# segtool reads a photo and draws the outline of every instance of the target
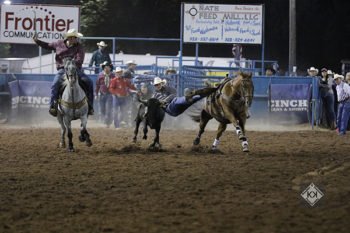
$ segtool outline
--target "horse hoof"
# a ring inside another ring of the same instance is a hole
[[[200,139],[198,138],[197,138],[193,141],[193,145],[198,145],[200,143]]]
[[[59,144],[59,148],[65,148],[66,146],[67,145],[63,142],[60,142]]]
[[[80,142],[84,142],[86,140],[85,137],[81,136],[79,136],[79,140]]]
[[[69,147],[68,152],[75,152],[75,149],[74,148],[70,148]]]
[[[132,142],[135,143],[137,142],[137,139],[135,138],[133,138]]]
[[[147,136],[143,136],[142,140],[143,138],[143,140],[147,140]]]
[[[92,142],[90,141],[86,141],[86,146],[91,147],[92,146]]]

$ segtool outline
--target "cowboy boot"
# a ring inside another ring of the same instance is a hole
[[[49,111],[50,115],[54,116],[52,117],[57,117],[58,111],[57,109],[58,107],[57,101],[53,101],[53,102],[50,106]]]
[[[88,104],[88,115],[94,115],[94,111],[93,107],[89,102]]]
[[[200,97],[204,97],[208,96],[216,91],[218,89],[215,87],[206,87],[204,88],[192,91],[187,93],[187,96],[185,93],[185,97],[187,101],[190,101],[191,100],[193,96],[198,95],[202,96]]]

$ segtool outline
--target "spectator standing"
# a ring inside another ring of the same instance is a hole
[[[95,74],[101,73],[100,72],[100,65],[105,61],[110,62],[108,63],[112,64],[109,54],[106,49],[107,45],[108,46],[104,41],[100,41],[102,42],[97,43],[98,49],[94,51],[90,60],[89,67],[94,67]]]
[[[114,122],[114,123],[115,128],[125,127],[127,125],[126,120],[126,119],[128,112],[128,101],[130,94],[130,90],[132,90],[136,91],[136,89],[129,79],[123,77],[123,70],[119,67],[117,67],[115,71],[115,78],[113,78],[110,84],[109,90],[113,97]]]
[[[135,102],[135,95],[132,93],[129,94],[131,95],[127,98],[126,103],[127,106],[126,107],[128,112],[130,112],[130,118],[127,119],[129,125],[133,125],[134,124],[134,120],[132,119],[135,119],[137,113],[137,109],[136,107],[138,103]],[[130,82],[130,83],[134,84],[135,78],[135,70],[137,65],[135,61],[134,60],[130,60],[126,62],[127,67],[125,71],[123,72],[123,76],[124,78],[129,80]]]
[[[265,76],[274,76],[276,73],[276,71],[271,67],[267,67],[265,71]]]
[[[307,70],[308,76],[312,77],[316,77],[318,74],[319,70],[314,67],[311,67]]]
[[[103,70],[99,75],[96,82],[95,98],[99,98],[100,114],[103,121],[105,125],[109,128],[112,122],[112,115],[113,111],[112,106],[112,96],[109,90],[110,84],[112,80],[115,76],[113,72],[112,71],[112,64],[107,61],[105,61],[101,66]]]
[[[323,116],[324,116],[326,121],[325,122],[328,128],[332,129],[333,131],[336,127],[336,117],[334,107],[334,93],[332,87],[333,80],[328,80],[333,78],[329,75],[328,76],[328,71],[326,68],[322,68],[321,71],[321,76],[319,80],[320,95],[322,100],[323,106],[323,110],[322,119],[324,119]]]
[[[345,135],[346,133],[348,123],[350,115],[350,87],[347,83],[343,81],[344,77],[345,76],[341,75],[335,74],[334,77],[335,82],[337,85],[336,87],[339,105],[338,106],[337,124],[338,130],[338,134],[341,135]]]
[[[127,68],[124,72],[123,74],[124,78],[130,79],[131,83],[132,81],[135,77],[135,70],[137,65],[134,60],[131,60],[126,62]]]

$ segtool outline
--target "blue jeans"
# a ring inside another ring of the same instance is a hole
[[[105,124],[109,126],[112,122],[112,116],[113,112],[112,105],[113,99],[111,94],[102,94],[100,97],[99,101],[101,117],[102,117],[104,124]]]
[[[125,121],[125,117],[127,113],[128,106],[128,102],[129,98],[127,97],[123,97],[113,96],[113,101],[114,119],[114,124],[115,128],[119,128],[120,127],[120,123],[121,121]]]
[[[59,90],[62,85],[64,81],[63,77],[65,72],[64,69],[60,69],[55,76],[51,87],[51,94],[50,105],[53,105],[54,101],[57,101],[59,97]],[[90,105],[93,106],[94,95],[93,92],[93,83],[91,79],[81,70],[78,70],[78,75],[85,86],[87,93],[87,97]]]
[[[205,97],[205,96],[196,95],[192,97],[192,101],[190,102],[186,101],[186,98],[184,97],[175,97],[167,106],[165,110],[165,112],[174,117],[175,117],[181,114],[185,111],[193,104],[201,99]]]
[[[346,134],[347,127],[350,115],[350,102],[345,102],[343,103],[339,103],[338,108],[337,122],[337,126],[339,130],[339,134],[343,135]]]

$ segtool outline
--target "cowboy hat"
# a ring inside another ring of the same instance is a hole
[[[107,61],[104,61],[101,65],[102,69],[106,68],[104,67],[106,66],[110,66],[112,69],[113,65]]]
[[[310,69],[308,69],[308,72],[317,72],[318,74],[318,69],[317,69],[314,67],[310,67]]]
[[[339,78],[342,80],[344,80],[344,76],[343,75],[335,74],[333,79],[336,80]]]
[[[65,34],[64,38],[67,39],[65,38],[72,37],[76,37],[78,38],[83,37],[83,34],[79,33],[76,29],[69,29]]]
[[[160,79],[162,78],[156,77],[155,76],[153,83],[153,85],[164,84],[164,80]]]
[[[137,65],[134,60],[130,60],[126,62],[126,65],[132,65],[130,64]]]
[[[117,73],[118,72],[122,72],[123,71],[121,67],[116,67],[115,72]]]
[[[99,41],[101,42],[97,43],[98,46],[103,47],[107,47],[107,44],[103,41]]]

